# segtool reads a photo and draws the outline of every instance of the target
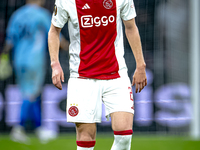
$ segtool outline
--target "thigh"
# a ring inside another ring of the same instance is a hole
[[[16,68],[17,84],[19,85],[21,93],[22,93],[22,97],[28,98],[32,96],[32,94],[31,94],[33,89],[34,83],[35,73],[31,70],[32,69],[26,66],[19,66]]]
[[[39,96],[41,92],[42,88],[44,84],[45,76],[46,72],[45,67],[36,67],[38,68],[33,68],[35,69],[31,71],[33,72],[35,76],[32,80],[32,91],[31,91],[35,98]]]
[[[35,67],[23,66],[21,67],[19,67],[17,71],[17,79],[19,86],[20,84],[20,89],[22,93],[22,96],[25,97],[31,98],[33,100],[40,94],[44,80],[44,74],[45,76],[44,70],[39,67]]]
[[[103,101],[105,105],[106,111],[106,116],[108,116],[113,113],[118,112],[127,112],[133,114],[134,114],[134,109],[133,104],[134,106],[132,91],[131,84],[129,79],[128,76],[125,78],[120,78],[112,80],[108,80],[107,84],[105,86],[103,93]]]
[[[70,78],[68,82],[67,101],[67,121],[69,122],[88,123],[92,123],[101,122],[102,106],[101,96],[101,92],[99,84],[97,80],[89,79]]]

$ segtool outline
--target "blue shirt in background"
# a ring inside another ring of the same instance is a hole
[[[36,5],[28,4],[20,8],[14,13],[10,19],[7,29],[7,35],[6,39],[7,43],[9,43],[13,45],[14,51],[14,65],[15,67],[22,66],[30,67],[30,68],[34,67],[38,67],[45,66],[46,61],[47,43],[47,37],[51,22],[51,14],[45,9]]]

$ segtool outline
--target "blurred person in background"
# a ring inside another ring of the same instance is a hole
[[[22,98],[22,103],[20,115],[20,123],[12,128],[11,135],[11,139],[14,141],[29,144],[30,140],[26,134],[26,124],[29,119],[33,122],[36,133],[41,142],[45,143],[52,139],[56,138],[56,133],[46,130],[41,124],[41,93],[45,79],[47,55],[47,37],[51,22],[51,16],[50,12],[42,7],[45,3],[45,0],[27,0],[25,5],[20,8],[14,12],[9,21],[6,33],[6,41],[1,57],[4,61],[8,57],[8,53],[13,50],[13,64],[17,79],[17,83],[21,92]],[[67,40],[60,34],[60,40],[61,42],[60,47],[64,50],[68,50],[69,45]]]

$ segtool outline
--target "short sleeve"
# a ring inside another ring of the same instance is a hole
[[[62,4],[66,1],[62,0],[56,0],[54,8],[54,12],[52,16],[52,21],[51,21],[54,26],[61,28],[63,28],[63,27],[68,20],[68,14],[66,10],[63,6],[65,6]]]
[[[134,4],[133,0],[124,0],[124,3],[121,9],[121,18],[124,20],[128,20],[132,19],[136,17],[136,13]]]

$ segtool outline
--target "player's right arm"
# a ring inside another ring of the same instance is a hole
[[[48,34],[48,43],[50,58],[51,62],[52,74],[52,81],[55,86],[59,89],[62,90],[62,86],[61,81],[64,82],[64,74],[59,61],[59,50],[60,42],[59,38],[61,30],[61,28],[55,27],[52,23]]]

